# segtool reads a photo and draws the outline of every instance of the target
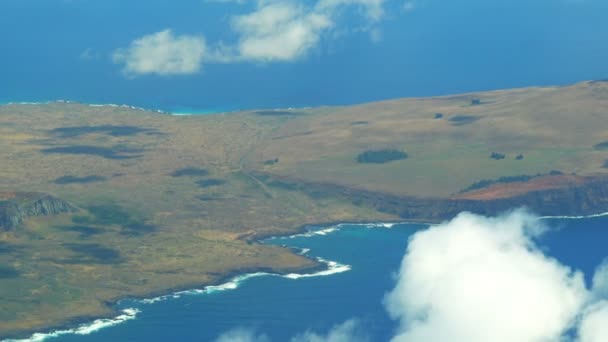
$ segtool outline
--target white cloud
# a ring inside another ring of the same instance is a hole
[[[582,316],[579,328],[579,338],[580,342],[603,342],[608,341],[608,262],[604,262],[597,270],[593,278],[592,296],[589,307]]]
[[[135,76],[148,74],[169,75],[182,75],[193,74],[199,72],[206,52],[206,45],[204,37],[189,35],[174,35],[171,30],[166,30],[144,36],[133,41],[128,48],[120,49],[114,51],[112,58],[115,63],[119,64],[123,64],[123,71],[126,75]]]
[[[608,342],[608,259],[595,271],[591,289],[586,289],[582,274],[545,255],[533,241],[547,230],[539,218],[522,209],[494,218],[490,218],[463,212],[452,220],[417,233],[411,238],[399,272],[396,276],[396,286],[384,299],[388,313],[400,323],[392,342],[429,341],[472,342],[556,342],[560,341],[593,342]],[[331,328],[325,335],[308,331],[292,338],[290,342],[351,342],[366,341],[365,328],[354,319]],[[218,342],[260,342],[244,332],[245,339],[222,340]]]
[[[403,11],[408,12],[410,12],[416,9],[416,3],[413,1],[406,1],[403,5]]]
[[[97,53],[92,49],[90,48],[88,48],[81,52],[80,56],[78,57],[82,60],[91,60],[96,59],[99,57]]]
[[[338,16],[343,8],[354,7],[360,8],[368,23],[364,28],[350,28],[354,31],[372,31],[371,39],[380,37],[380,31],[373,28],[373,24],[381,20],[384,15],[384,8],[385,0],[318,0],[314,6],[307,6],[299,2],[288,0],[278,0],[268,1],[258,0],[256,10],[249,14],[233,17],[233,28],[240,36],[239,42],[233,52],[234,56],[227,58],[225,52],[223,60],[283,61],[292,61],[307,55],[312,49],[316,47],[329,31],[339,26]]]
[[[363,10],[364,15],[371,21],[379,21],[384,15],[384,5],[387,0],[319,0],[316,6],[316,10],[322,11],[335,12],[339,7],[352,6],[356,6]]]
[[[588,309],[582,317],[579,329],[579,342],[604,342],[608,341],[608,301],[601,301]]]
[[[343,36],[344,32],[369,32],[372,41],[379,41],[382,37],[381,31],[374,25],[384,17],[384,5],[386,0],[318,0],[314,5],[292,0],[256,0],[253,12],[231,16],[231,28],[237,35],[237,41],[232,43],[218,42],[208,47],[204,37],[191,35],[174,35],[170,29],[143,36],[133,41],[129,47],[114,51],[112,58],[115,63],[123,65],[123,72],[130,77],[149,74],[166,75],[187,75],[199,72],[203,63],[268,62],[290,62],[303,58],[316,48],[323,39],[331,40]],[[360,9],[366,23],[361,27],[344,28],[339,18],[343,10],[350,7]],[[242,4],[248,1],[240,0],[207,0],[207,2],[232,2]],[[331,32],[341,32],[342,34],[328,34]]]
[[[419,341],[491,341],[495,342],[508,341],[559,341],[565,331],[572,327],[588,296],[581,273],[575,272],[542,254],[530,239],[543,231],[538,219],[523,211],[516,211],[507,215],[496,218],[487,218],[466,213],[461,214],[453,220],[417,234],[410,241],[407,253],[403,261],[396,288],[386,297],[386,305],[392,316],[401,322],[400,332],[392,340],[396,342]]]
[[[290,61],[303,56],[319,42],[322,32],[332,26],[332,22],[327,14],[314,12],[302,6],[290,1],[283,1],[279,2],[262,3],[255,12],[233,18],[233,29],[241,36],[237,48],[238,58],[246,60],[277,61]]]
[[[335,326],[325,335],[309,331],[298,335],[292,338],[290,342],[363,342],[368,341],[368,339],[361,329],[357,320],[352,320],[352,319]]]
[[[315,332],[309,331],[299,334],[290,339],[290,342],[367,342],[368,339],[360,327],[359,321],[352,319],[341,324],[335,325],[325,334],[320,334]],[[257,335],[254,329],[237,328],[220,335],[215,342],[269,342],[267,335]]]
[[[251,329],[241,328],[237,328],[224,333],[217,338],[215,342],[269,342],[268,336],[261,334],[263,335],[257,335],[255,331]]]

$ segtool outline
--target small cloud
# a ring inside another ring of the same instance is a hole
[[[251,329],[241,328],[237,328],[224,333],[217,338],[214,342],[270,342],[267,336],[262,334],[260,335],[256,334],[255,330]]]
[[[369,31],[371,41],[375,43],[381,42],[383,38],[383,35],[381,30],[377,28],[374,28]]]
[[[417,7],[415,2],[413,1],[407,1],[402,5],[404,6],[402,8],[404,12],[410,12],[415,10],[416,8]]]
[[[116,50],[112,55],[112,59],[114,63],[123,65],[123,71],[126,75],[133,76],[137,76],[149,74],[165,75],[186,75],[198,73],[201,69],[203,58],[206,52],[206,45],[204,37],[191,35],[174,35],[171,30],[165,30],[159,32],[144,36],[133,41],[129,47]]]
[[[86,61],[89,60],[97,59],[99,58],[99,54],[94,51],[94,50],[90,48],[86,48],[79,56],[79,58]]]
[[[290,339],[290,342],[365,342],[369,341],[361,328],[358,320],[352,319],[340,324],[333,326],[328,332],[324,334],[308,331],[298,334]],[[220,335],[214,342],[270,342],[269,338],[264,334],[258,335],[254,329],[236,328]]]
[[[325,334],[319,334],[314,332],[308,331],[292,338],[290,342],[364,342],[369,341],[368,337],[366,336],[357,320],[352,319],[333,327]]]
[[[237,59],[266,61],[290,61],[302,57],[317,45],[324,30],[329,28],[334,24],[326,14],[313,12],[301,5],[290,2],[272,2],[270,3],[262,3],[256,11],[248,14],[234,17],[232,24],[234,30],[239,34],[240,38],[236,48],[238,55]]]
[[[385,12],[384,7],[386,0],[320,0],[316,6],[317,10],[325,12],[334,12],[341,7],[350,6],[356,6],[360,8],[365,16],[372,22],[377,22],[381,20],[384,16]]]

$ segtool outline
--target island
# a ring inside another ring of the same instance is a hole
[[[608,82],[594,81],[559,87],[537,87],[436,97],[399,99],[357,105],[293,109],[255,110],[207,115],[178,116],[117,105],[98,106],[77,103],[9,104],[0,107],[0,338],[19,337],[115,314],[115,303],[122,298],[145,298],[222,282],[238,274],[259,271],[282,273],[314,271],[324,266],[290,249],[259,243],[265,237],[295,234],[311,226],[343,222],[441,222],[463,211],[491,215],[524,205],[541,215],[588,215],[608,212]]]

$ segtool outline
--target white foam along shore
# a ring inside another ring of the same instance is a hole
[[[98,319],[90,323],[81,325],[79,327],[71,329],[58,330],[48,333],[36,333],[25,339],[12,339],[4,340],[4,342],[39,342],[64,335],[88,335],[102,329],[116,325],[136,318],[137,315],[140,311],[134,308],[126,308],[128,309],[123,309],[121,314],[113,318],[105,319]]]
[[[595,214],[583,216],[544,216],[540,218],[542,219],[581,219],[594,218],[608,216],[608,212],[604,212],[606,213]]]
[[[111,103],[105,104],[92,104],[82,103],[77,101],[65,100],[55,100],[35,102],[0,102],[0,105],[41,105],[57,103],[63,103],[82,104],[91,107],[104,107],[127,108],[135,110],[156,112],[167,115],[178,116],[208,115],[217,114],[225,114],[239,112],[243,109],[215,110],[199,110],[193,109],[187,112],[170,112],[158,109],[148,109],[141,107],[123,104],[115,104]],[[286,108],[276,108],[268,109],[271,111],[294,110],[299,108],[288,107]],[[302,107],[301,109],[308,109],[313,107]]]
[[[218,292],[237,289],[241,285],[247,280],[255,277],[268,276],[280,277],[295,280],[303,278],[326,276],[350,271],[352,266],[334,261],[330,261],[319,257],[315,257],[318,262],[326,264],[327,268],[324,270],[307,274],[292,273],[288,274],[279,274],[263,272],[259,272],[240,275],[233,278],[227,282],[219,285],[210,285],[200,289],[194,289],[176,292],[171,294],[148,299],[137,300],[140,304],[151,304],[170,299],[176,299],[186,295],[193,295],[210,294]],[[135,319],[140,310],[135,308],[128,308],[122,310],[121,314],[113,318],[107,319],[98,319],[88,324],[84,324],[72,329],[59,330],[48,333],[35,333],[31,337],[24,339],[11,339],[0,341],[1,342],[41,342],[48,339],[70,334],[77,335],[87,335],[102,329],[123,323],[130,320]],[[318,230],[311,230],[307,232],[283,237],[271,237],[265,240],[270,240],[280,238],[307,238],[317,236],[324,236],[338,231],[347,226],[357,226],[371,228],[383,228],[388,229],[400,224],[409,224],[409,222],[401,222],[399,223],[370,223],[366,224],[362,223],[344,223]],[[584,216],[543,216],[542,219],[580,219],[601,217],[608,216],[608,212],[604,213]],[[299,254],[304,255],[311,250],[302,248]],[[422,224],[420,222],[411,224]]]
[[[194,289],[176,292],[171,294],[148,299],[137,300],[140,304],[151,304],[162,301],[175,298],[179,298],[185,295],[193,295],[210,294],[218,292],[237,289],[242,283],[249,279],[262,276],[272,276],[295,280],[302,278],[325,276],[346,272],[351,270],[351,266],[334,261],[330,261],[316,256],[317,261],[326,265],[326,269],[317,272],[305,274],[294,273],[284,274],[279,274],[263,272],[259,272],[240,275],[233,278],[227,282],[219,285],[210,285],[200,289]],[[107,319],[98,319],[90,323],[81,325],[75,328],[59,330],[47,333],[36,333],[28,338],[22,339],[8,339],[0,342],[40,342],[64,335],[87,335],[96,331],[126,322],[130,320],[135,319],[140,310],[135,308],[128,308],[122,310],[121,314],[113,318]],[[293,237],[312,237],[318,235],[325,235],[337,231],[347,224],[339,224],[339,225],[321,230],[312,231],[307,233],[293,235]],[[379,224],[356,224],[360,226],[391,228],[394,223],[381,223]],[[301,249],[300,254],[305,256],[310,250],[308,249]]]
[[[75,101],[67,100],[51,100],[53,101],[30,102],[14,102],[0,103],[0,105],[42,105],[59,103],[72,104],[82,104],[91,107],[105,107],[122,108],[126,108],[141,111],[150,111],[157,112],[162,114],[177,115],[181,114],[177,114],[169,113],[163,110],[147,109],[140,107],[130,105],[122,104],[111,104],[113,103],[105,104],[86,104]]]
[[[179,116],[188,116],[202,114],[216,114],[228,113],[223,111],[219,112],[211,111],[204,111],[198,112],[194,109],[192,113],[176,112],[168,112],[163,110],[157,109],[148,109],[141,107],[123,104],[115,104],[109,103],[107,104],[84,104],[90,107],[105,107],[122,108],[126,108],[141,111],[150,111],[168,115]],[[51,100],[53,101],[29,102],[12,102],[0,103],[0,105],[42,105],[58,103],[75,104],[83,104],[77,101],[63,100]]]

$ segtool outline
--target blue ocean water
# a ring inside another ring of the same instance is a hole
[[[458,1],[428,0],[414,1],[414,11],[404,12],[402,0],[387,0],[385,19],[376,25],[381,39],[373,42],[368,32],[356,32],[357,16],[352,13],[342,16],[336,38],[329,34],[309,55],[292,62],[205,64],[201,73],[193,76],[146,76],[130,79],[121,74],[121,67],[112,63],[110,56],[115,49],[128,46],[134,39],[169,28],[177,34],[202,34],[211,45],[219,42],[234,43],[239,39],[230,29],[230,15],[251,13],[255,2],[184,0],[178,2],[167,0],[132,1],[110,0],[2,0],[0,4],[0,102],[44,101],[62,99],[91,103],[115,103],[171,111],[187,108],[200,112],[229,109],[291,107],[358,103],[389,98],[446,94],[535,85],[558,85],[590,79],[608,78],[608,19],[608,2],[604,0],[518,0],[506,1],[464,0]]]
[[[268,243],[311,249],[309,254],[351,265],[350,271],[327,276],[304,278],[295,280],[272,276],[255,277],[242,282],[238,289],[205,294],[183,295],[149,304],[132,301],[122,301],[121,306],[142,310],[135,319],[88,335],[65,335],[53,340],[58,342],[81,341],[212,341],[219,335],[236,327],[243,327],[263,332],[273,341],[287,341],[295,335],[307,330],[325,332],[334,325],[356,317],[361,321],[372,341],[386,341],[392,336],[396,325],[387,315],[382,303],[383,296],[394,287],[394,274],[398,269],[411,235],[427,226],[408,224],[398,224],[389,229],[385,228],[344,225],[341,229],[330,234],[309,237],[281,238],[268,241]],[[608,255],[605,247],[608,242],[608,216],[582,219],[550,219],[546,221],[551,228],[539,241],[546,254],[569,266],[584,272],[588,283],[595,269]]]

